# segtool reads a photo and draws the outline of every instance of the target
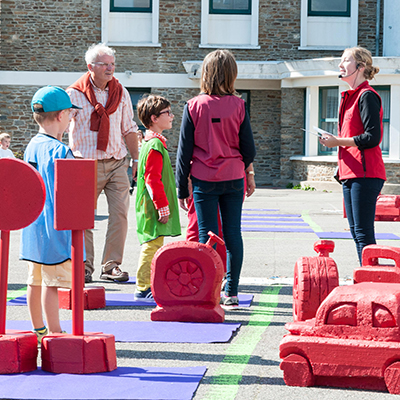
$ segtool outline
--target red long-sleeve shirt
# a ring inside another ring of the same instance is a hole
[[[152,149],[149,153],[146,161],[145,172],[145,182],[152,192],[152,198],[155,208],[160,211],[160,216],[169,215],[169,203],[165,192],[163,183],[161,179],[162,175],[163,161],[162,153]],[[161,134],[147,130],[144,140],[147,141],[155,137],[160,140],[165,148],[167,149],[166,141],[167,139]]]

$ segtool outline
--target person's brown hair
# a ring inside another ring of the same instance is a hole
[[[345,50],[351,53],[351,54],[355,60],[357,65],[360,65],[360,67],[365,67],[363,75],[368,80],[372,80],[379,71],[379,67],[373,66],[372,64],[373,62],[371,53],[369,50],[362,47],[353,47]]]
[[[56,111],[44,112],[42,107],[39,103],[34,105],[35,112],[33,113],[33,117],[36,123],[41,126],[43,125],[44,121],[52,121],[56,119],[59,113],[63,111],[63,110]]]
[[[170,102],[162,96],[156,95],[146,95],[141,98],[137,104],[137,108],[138,116],[140,120],[147,129],[151,128],[152,123],[151,116],[154,115],[158,117],[161,111],[170,106]]]
[[[238,74],[238,67],[234,56],[229,50],[215,50],[207,55],[204,59],[202,66],[200,89],[204,93],[211,95],[216,95],[221,96],[234,94],[237,95],[234,86],[234,84]]]

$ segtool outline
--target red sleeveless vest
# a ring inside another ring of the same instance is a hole
[[[192,119],[195,129],[194,138],[194,146],[192,158],[191,174],[198,179],[208,181],[227,181],[243,178],[244,172],[244,165],[240,151],[239,134],[240,126],[245,118],[245,108],[244,101],[235,95],[218,97],[220,96],[202,94],[188,101],[188,110]]]
[[[372,148],[360,150],[358,147],[339,147],[339,156],[338,160],[339,172],[339,178],[342,180],[356,178],[380,178],[386,180],[386,175],[380,147],[379,145]],[[354,90],[349,90],[342,93],[341,102],[339,112],[338,137],[353,137],[364,133],[364,127],[362,122],[358,104],[360,98],[363,93],[370,90],[379,96],[366,80]],[[383,110],[381,106],[380,110],[381,142],[383,133]]]

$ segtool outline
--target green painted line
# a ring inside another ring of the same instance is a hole
[[[7,301],[12,300],[18,297],[19,297],[27,292],[27,287],[24,287],[18,290],[11,291],[7,291]]]
[[[301,216],[303,218],[304,222],[308,223],[310,227],[315,231],[313,232],[323,232],[323,229],[313,221],[309,215],[309,211],[307,210],[303,210]]]
[[[261,339],[262,335],[273,319],[275,309],[278,304],[278,296],[282,286],[272,286],[265,289],[260,296],[259,305],[255,308],[250,317],[248,325],[243,328],[242,334],[238,336],[237,340],[229,346],[225,356],[210,383],[211,387],[204,399],[211,400],[231,400],[235,399],[244,370],[249,361],[254,350]]]

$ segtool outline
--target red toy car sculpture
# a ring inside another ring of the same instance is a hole
[[[293,296],[293,317],[294,321],[304,321],[314,317],[319,306],[326,297],[333,289],[339,285],[339,276],[337,266],[334,260],[327,255],[334,250],[334,242],[329,240],[321,240],[314,243],[314,250],[320,253],[317,257],[300,257],[295,264],[294,273]],[[354,283],[367,282],[375,282],[400,283],[400,248],[390,246],[374,245],[368,245],[363,249],[362,258],[362,266],[354,269],[353,276]],[[395,264],[383,264],[379,263],[379,259],[391,259]]]
[[[284,326],[290,333],[284,336],[280,344],[280,357],[282,361],[280,367],[283,371],[285,383],[290,386],[329,386],[350,387],[373,390],[387,390],[393,394],[400,394],[400,283],[378,283],[366,282],[355,285],[336,287],[320,305],[314,319],[289,323]]]

